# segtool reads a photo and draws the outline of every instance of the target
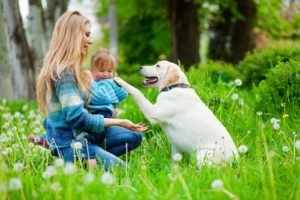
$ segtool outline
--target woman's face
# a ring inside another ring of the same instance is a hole
[[[83,37],[82,40],[82,52],[84,55],[88,53],[89,46],[92,44],[91,39],[90,24],[85,24]]]

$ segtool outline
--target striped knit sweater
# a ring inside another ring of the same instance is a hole
[[[46,131],[46,139],[48,143],[52,147],[63,147],[70,146],[71,142],[75,139],[77,133],[84,131],[88,132],[92,134],[101,134],[104,129],[104,119],[102,115],[98,114],[90,114],[84,107],[84,101],[87,98],[81,98],[87,95],[81,96],[74,76],[70,69],[65,69],[56,81],[54,81],[53,95],[50,102],[47,103],[48,115],[47,119],[43,123],[45,127]]]

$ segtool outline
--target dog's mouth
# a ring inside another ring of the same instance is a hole
[[[142,83],[144,86],[150,85],[154,84],[158,82],[158,78],[156,77],[144,77],[147,78],[143,80]]]

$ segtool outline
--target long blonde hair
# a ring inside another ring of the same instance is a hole
[[[43,65],[40,72],[38,76],[36,87],[37,100],[40,111],[47,115],[47,103],[49,103],[53,94],[53,82],[61,77],[61,73],[68,67],[73,73],[80,91],[82,91],[85,87],[89,92],[89,80],[85,74],[80,70],[81,66],[86,58],[86,54],[82,53],[82,42],[83,34],[85,34],[85,28],[86,24],[90,24],[89,20],[83,16],[77,11],[70,11],[63,14],[57,21],[55,25],[50,43],[48,52],[45,57],[43,61]]]

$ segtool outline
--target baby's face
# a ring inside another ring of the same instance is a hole
[[[92,71],[93,77],[95,81],[99,81],[105,79],[109,79],[113,78],[113,69],[111,68],[99,68],[97,69],[93,69]]]

